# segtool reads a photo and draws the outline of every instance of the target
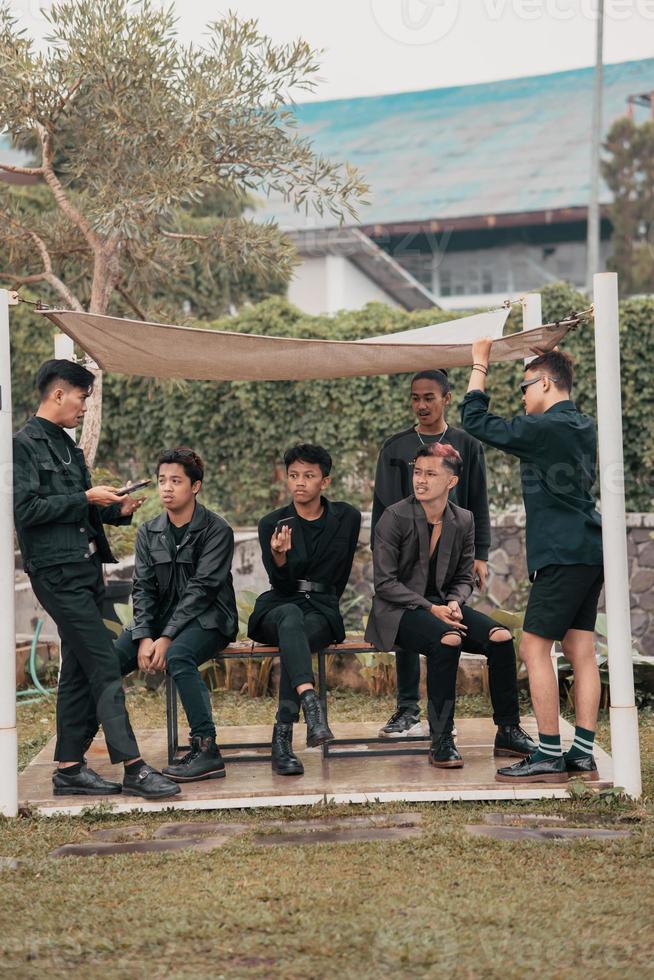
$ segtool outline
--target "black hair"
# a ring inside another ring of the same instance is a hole
[[[94,374],[81,365],[66,359],[50,359],[42,364],[37,371],[35,382],[42,402],[55,383],[60,380],[73,387],[81,388],[90,393],[95,380]]]
[[[307,463],[317,464],[320,468],[324,478],[330,474],[332,466],[332,459],[329,453],[321,446],[310,444],[297,444],[286,451],[284,455],[284,464],[287,471],[292,464],[299,461]]]
[[[204,476],[204,463],[200,456],[191,449],[183,447],[179,447],[163,451],[159,456],[157,463],[156,472],[158,477],[161,465],[176,463],[183,467],[192,484],[198,481],[202,481]]]
[[[415,381],[422,380],[430,380],[435,382],[440,386],[443,397],[451,392],[451,386],[446,371],[438,369],[427,369],[417,373],[412,377],[411,386]]]
[[[572,358],[562,351],[554,350],[538,356],[525,365],[524,371],[541,370],[552,379],[556,379],[554,382],[557,389],[564,390],[568,392],[572,391],[574,376],[574,366]]]
[[[463,461],[459,452],[450,443],[444,443],[439,442],[421,447],[416,454],[416,459],[420,457],[436,458],[440,458],[444,466],[452,472],[455,476],[460,477],[463,469]]]

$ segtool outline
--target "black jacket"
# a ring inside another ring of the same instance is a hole
[[[30,575],[42,568],[83,561],[88,558],[89,526],[93,529],[93,538],[103,563],[112,563],[116,561],[111,552],[102,524],[129,525],[132,518],[121,516],[119,503],[104,508],[89,504],[84,492],[92,486],[83,451],[62,431],[75,465],[66,466],[42,425],[33,416],[13,437],[14,469],[14,519],[24,567]]]
[[[304,579],[331,587],[333,594],[321,593],[309,593],[310,600],[328,621],[332,629],[334,642],[342,642],[345,636],[344,624],[339,609],[339,600],[345,589],[350,574],[360,529],[361,513],[347,502],[333,502],[321,497],[326,513],[326,526],[319,540],[318,548],[312,557],[307,556],[300,521],[296,519],[292,525],[292,547],[288,553],[286,564],[279,569],[272,558],[270,544],[275,524],[286,517],[298,517],[293,502],[261,518],[258,528],[263,561],[272,588],[258,597],[248,624],[248,635],[256,641],[265,642],[265,638],[258,631],[259,624],[269,610],[282,603],[303,601],[306,594],[297,592],[297,581]]]
[[[463,469],[458,484],[450,493],[450,502],[472,512],[475,520],[475,559],[488,560],[491,535],[484,450],[479,440],[462,429],[449,425],[442,442],[452,445],[462,455]],[[389,437],[382,445],[377,462],[371,523],[371,541],[374,545],[376,525],[386,507],[413,494],[412,463],[422,444],[413,426]],[[423,437],[428,445],[437,440],[428,437]]]
[[[133,594],[134,621],[129,627],[133,639],[167,637],[174,638],[192,621],[197,619],[203,628],[220,630],[231,642],[238,632],[238,617],[231,573],[231,566],[234,549],[234,535],[232,529],[224,519],[196,502],[195,510],[188,529],[178,549],[170,533],[168,517],[166,511],[139,527],[136,543]]]
[[[364,638],[381,650],[393,649],[402,616],[407,609],[423,608],[430,610],[432,603],[425,595],[429,570],[429,532],[424,509],[413,495],[385,509],[379,522],[373,558],[375,594]],[[448,502],[444,513],[436,569],[436,586],[446,603],[454,599],[462,606],[470,596],[473,586],[474,540],[474,518],[470,512]]]

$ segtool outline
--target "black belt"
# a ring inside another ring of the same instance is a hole
[[[298,580],[296,584],[296,591],[302,593],[309,593],[313,592],[334,595],[335,593],[333,588],[322,583],[305,580]]]

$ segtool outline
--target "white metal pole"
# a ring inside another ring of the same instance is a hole
[[[591,131],[590,189],[587,224],[587,265],[586,288],[589,295],[593,282],[592,278],[599,268],[600,242],[601,235],[599,193],[600,189],[600,162],[602,122],[603,66],[604,0],[598,0],[596,36],[596,58],[593,95]]]
[[[54,357],[57,359],[65,359],[75,361],[74,346],[74,341],[64,333],[56,333],[54,337]],[[76,441],[76,429],[64,429],[72,439]]]
[[[622,787],[631,797],[639,797],[642,791],[637,708],[635,704],[631,638],[630,607],[625,508],[620,362],[618,286],[616,273],[600,273],[593,276],[594,293],[597,411],[604,563],[610,697],[610,726],[615,785]]]
[[[528,330],[535,329],[542,326],[542,298],[540,293],[530,293],[521,298],[521,304],[523,312],[523,329]],[[556,649],[556,645],[552,644],[550,653],[551,657],[551,662],[558,686],[558,661]],[[533,355],[523,359],[525,367],[538,355]]]
[[[14,586],[13,493],[12,425],[11,376],[9,330],[9,314],[10,292],[0,289],[0,813],[6,816],[16,816],[18,809],[16,704],[16,660]]]

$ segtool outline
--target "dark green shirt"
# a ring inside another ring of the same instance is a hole
[[[66,467],[71,480],[75,482],[74,490],[85,491],[85,476],[77,460],[76,454],[72,450],[74,443],[62,427],[40,416],[34,417],[48,435],[50,442]],[[93,540],[98,536],[90,521],[86,521],[85,530],[89,541]]]
[[[591,491],[595,478],[597,453],[595,424],[591,418],[579,412],[571,400],[560,401],[543,413],[518,416],[507,420],[488,412],[490,397],[484,392],[476,390],[467,393],[460,407],[463,427],[482,442],[516,456],[520,461],[523,500],[526,514],[526,541],[528,570],[531,577],[539,569],[551,564],[562,565],[580,564],[599,565],[603,564],[601,522]]]

